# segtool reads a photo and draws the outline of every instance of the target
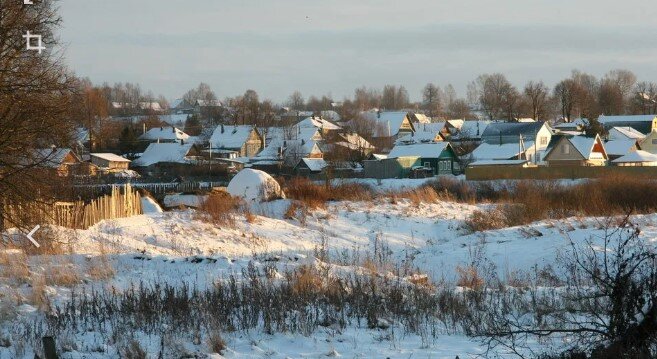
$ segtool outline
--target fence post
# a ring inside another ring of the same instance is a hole
[[[56,351],[55,341],[53,337],[47,336],[42,338],[45,359],[58,359],[58,357]]]

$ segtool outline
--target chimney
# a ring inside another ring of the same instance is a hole
[[[224,125],[223,124],[219,125],[221,126],[221,133],[223,134],[225,130],[224,127]]]
[[[146,123],[143,123],[143,134],[147,133],[146,132]]]
[[[381,110],[379,109],[377,109],[377,118],[381,119],[379,118],[381,118]]]
[[[184,145],[184,139],[181,139],[180,142],[181,145]]]
[[[304,145],[305,145],[305,141],[306,140],[302,139],[301,144]]]
[[[172,127],[172,132],[175,133],[176,133],[176,128],[174,127]]]

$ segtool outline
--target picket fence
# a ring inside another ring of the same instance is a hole
[[[141,202],[141,195],[130,184],[123,186],[113,186],[110,194],[94,199],[87,203],[82,201],[68,202],[56,202],[52,204],[35,203],[16,205],[6,205],[4,210],[7,215],[6,218],[21,218],[23,222],[42,225],[47,224],[60,226],[75,229],[86,229],[103,220],[129,217],[143,213]],[[5,222],[5,228],[11,227],[10,223]]]

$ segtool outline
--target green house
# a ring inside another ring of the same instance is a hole
[[[460,173],[460,169],[458,157],[449,142],[429,142],[406,145],[396,145],[388,155],[388,158],[395,158],[414,157],[419,159],[419,165],[427,168],[431,168],[434,175],[441,175],[456,174]]]

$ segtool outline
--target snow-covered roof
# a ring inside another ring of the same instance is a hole
[[[614,163],[628,163],[649,162],[657,162],[657,154],[653,154],[649,152],[641,150],[636,151],[628,154],[617,159],[612,161]]]
[[[388,155],[388,158],[407,157],[438,158],[445,149],[449,146],[449,142],[436,142],[432,143],[426,143],[406,145],[396,145]]]
[[[631,127],[613,127],[608,131],[609,139],[613,140],[630,139],[636,140],[645,138],[646,136],[642,133]]]
[[[81,127],[77,127],[79,128],[75,128],[74,133],[75,141],[81,144],[82,144],[90,140],[90,134],[88,129]]]
[[[200,107],[221,107],[222,105],[222,103],[218,100],[197,100],[195,104]]]
[[[187,159],[186,157],[192,148],[193,144],[189,143],[185,144],[173,143],[151,143],[144,152],[141,157],[133,161],[133,165],[141,167],[149,166],[158,163],[164,163],[168,162],[179,163],[186,163]]]
[[[427,124],[431,123],[431,120],[427,115],[419,113],[415,113],[413,114],[414,116],[416,121],[421,124]]]
[[[311,171],[315,172],[319,172],[329,165],[327,163],[324,159],[320,158],[303,158],[299,161],[304,163]]]
[[[91,153],[90,156],[100,158],[107,161],[116,162],[131,162],[131,161],[125,158],[115,154],[111,153]]]
[[[451,119],[453,120],[448,120],[446,121],[448,125],[460,130],[465,122],[464,120],[460,119]]]
[[[216,127],[210,139],[211,146],[214,148],[219,148],[236,149],[241,148],[243,144],[247,141],[254,128],[250,125],[230,126],[221,125]]]
[[[583,118],[577,118],[571,122],[563,122],[554,126],[556,130],[557,129],[567,129],[576,128],[580,127],[585,126],[588,124],[588,120]]]
[[[487,160],[507,160],[517,158],[520,153],[520,147],[518,143],[511,143],[499,145],[495,144],[482,143],[472,152],[472,156],[476,161]],[[526,151],[534,147],[534,143],[528,140],[525,144],[525,151]]]
[[[465,138],[480,138],[482,134],[483,134],[487,127],[491,122],[487,120],[468,120],[463,123],[459,132],[458,137]]]
[[[313,116],[304,119],[297,124],[298,127],[303,128],[314,128],[328,130],[340,130],[341,127],[325,119],[318,117]]]
[[[170,106],[172,109],[176,109],[177,108],[181,105],[187,102],[184,99],[180,98],[179,99],[175,99],[171,104]]]
[[[601,115],[598,120],[601,124],[607,124],[617,122],[652,122],[657,116],[657,115],[625,115],[609,116]]]
[[[344,142],[346,142],[353,146],[357,149],[372,149],[375,147],[368,142],[368,141],[358,134],[356,133],[341,133],[339,136],[345,140]]]
[[[527,123],[509,122],[497,122],[495,123],[490,123],[482,133],[482,137],[509,136],[516,136],[523,135],[525,139],[533,137],[538,133],[545,124],[544,122],[531,122]]]
[[[587,159],[596,158],[602,158],[596,153],[598,152],[593,152],[594,147],[599,138],[598,136],[594,137],[575,136],[568,139],[577,150],[583,157]]]
[[[159,111],[163,110],[161,106],[158,102],[140,102],[139,105],[140,109],[144,110],[151,109],[149,110]]]
[[[386,127],[385,128],[385,135],[387,135],[388,123],[390,127],[390,135],[394,136],[398,134],[403,122],[407,117],[408,113],[403,111],[387,112],[379,112],[370,111],[361,113],[361,115],[370,120],[374,120]],[[378,135],[384,135],[383,133]]]
[[[42,148],[40,149],[36,149],[34,153],[34,162],[39,163],[40,165],[45,167],[56,168],[65,163],[65,160],[70,154],[76,163],[80,160],[71,149],[67,148]]]
[[[636,140],[628,139],[618,139],[616,140],[612,140],[605,143],[605,149],[608,154],[611,155],[621,156],[630,153],[632,149],[636,144]]]
[[[139,139],[144,140],[154,141],[159,140],[173,140],[178,141],[183,140],[187,141],[189,139],[189,135],[188,135],[181,130],[177,128],[173,127],[157,127],[149,130],[140,136]]]
[[[341,117],[336,111],[330,110],[324,110],[326,111],[321,111],[321,117],[327,119],[331,121],[337,122],[341,121]]]

